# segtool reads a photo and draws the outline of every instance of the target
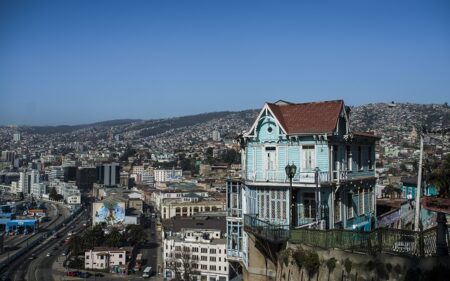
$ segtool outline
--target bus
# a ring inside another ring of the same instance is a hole
[[[149,278],[151,274],[152,267],[146,267],[143,272],[143,273],[142,277],[145,278]]]

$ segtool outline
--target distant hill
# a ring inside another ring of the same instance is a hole
[[[382,103],[370,104],[361,106],[353,107],[350,116],[352,130],[357,130],[364,131],[373,130],[381,132],[385,131],[396,130],[404,131],[406,130],[410,131],[414,127],[419,127],[424,126],[428,129],[433,130],[450,127],[450,109],[447,104],[423,104],[401,103],[394,104]]]
[[[249,129],[258,113],[260,109],[254,109],[235,112],[231,111],[213,112],[172,118],[148,120],[127,119],[113,120],[80,125],[66,126],[68,125],[56,126],[34,126],[20,127],[21,131],[40,134],[59,134],[72,133],[80,130],[95,129],[102,131],[113,129],[115,133],[128,133],[140,138],[144,138],[159,135],[169,131],[181,130],[184,128],[196,128],[196,130],[210,130],[210,127],[202,127],[203,124],[223,124],[229,133],[230,134]],[[379,103],[357,106],[351,106],[351,128],[355,131],[364,131],[373,130],[381,132],[393,130],[411,130],[413,126],[420,126],[424,125],[428,128],[433,129],[445,128],[450,126],[450,109],[447,104],[442,105],[434,104],[419,104],[401,103],[395,104]]]
[[[130,124],[134,122],[138,122],[142,120],[136,119],[118,119],[116,120],[112,120],[97,122],[89,124],[73,125],[68,125],[46,126],[26,126],[20,127],[22,131],[39,134],[51,134],[60,133],[58,134],[69,133],[81,129],[91,127],[109,127]]]

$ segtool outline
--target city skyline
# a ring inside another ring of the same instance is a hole
[[[0,5],[0,37],[4,43],[0,47],[0,98],[3,105],[0,117],[0,124],[53,125],[85,124],[112,119],[156,119],[219,111],[236,111],[259,108],[265,101],[273,102],[279,99],[296,102],[343,99],[354,105],[380,102],[447,103],[450,86],[450,37],[447,30],[450,25],[450,4],[444,1],[426,2],[371,2],[343,1],[339,3],[305,3],[254,1],[244,2],[233,1],[155,2],[87,1],[63,2],[3,1]]]

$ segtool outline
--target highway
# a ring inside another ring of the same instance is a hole
[[[30,238],[30,242],[37,240],[41,242],[33,248],[14,261],[4,270],[3,275],[11,280],[17,281],[28,280],[28,281],[35,280],[52,280],[51,273],[51,267],[52,261],[56,258],[55,256],[47,257],[46,254],[53,251],[52,248],[59,244],[59,242],[64,240],[65,236],[70,229],[71,226],[77,224],[81,219],[83,215],[79,215],[76,219],[71,221],[67,226],[58,231],[58,235],[62,238],[56,239],[50,237],[45,239],[46,233],[39,233]],[[56,219],[54,226],[62,223],[65,218],[65,214]],[[63,211],[64,207],[58,206],[60,211]],[[31,256],[35,256],[37,259],[30,259]],[[30,275],[29,272],[34,272],[35,274]],[[49,228],[54,230],[54,227]]]

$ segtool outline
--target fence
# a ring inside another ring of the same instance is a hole
[[[327,230],[305,229],[297,229],[291,230],[290,242],[294,244],[303,244],[325,248],[334,248],[356,252],[372,254],[380,252],[389,253],[399,255],[417,256],[421,257],[434,256],[436,253],[436,238],[437,226],[427,230],[418,232],[410,230],[404,230],[384,228],[380,228],[370,232],[362,232],[338,229]]]
[[[244,215],[244,228],[248,231],[256,235],[268,240],[275,242],[279,242],[286,241],[289,237],[289,225],[273,224],[259,219],[254,215]]]

